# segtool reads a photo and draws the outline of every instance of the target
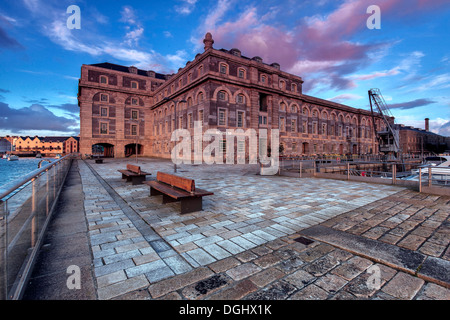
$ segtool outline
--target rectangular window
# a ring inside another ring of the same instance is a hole
[[[100,123],[100,134],[107,134],[108,132],[108,123]]]
[[[285,119],[284,117],[280,117],[280,130],[281,132],[285,132]]]
[[[327,125],[326,124],[322,124],[322,135],[327,135]]]
[[[238,111],[237,116],[237,127],[241,127],[240,128],[244,127],[244,112]]]
[[[227,73],[227,69],[226,65],[222,64],[220,66],[220,73],[225,74]]]
[[[101,107],[101,116],[103,117],[107,117],[108,115],[108,108],[106,107]]]
[[[244,78],[244,70],[240,69],[239,69],[238,73],[238,77],[240,78]]]
[[[183,116],[179,116],[178,129],[183,129]]]
[[[189,129],[193,128],[194,124],[193,126],[193,117],[192,113],[189,113],[188,116],[188,127]]]
[[[138,83],[134,81],[132,81],[131,84],[131,88],[136,89],[138,88]]]
[[[308,122],[306,119],[305,121],[303,121],[302,131],[305,135],[306,134],[308,133]]]
[[[218,125],[223,126],[227,125],[226,124],[226,110],[222,109],[219,109],[219,118]]]
[[[104,94],[101,94],[100,97],[102,102],[108,102],[108,95]]]
[[[138,118],[138,111],[136,110],[132,110],[131,113],[131,117],[133,120],[137,120]]]
[[[226,139],[221,139],[220,142],[220,147],[223,153],[225,154],[226,152]]]
[[[131,128],[131,134],[133,135],[137,135],[137,125],[132,125]]]
[[[136,98],[132,98],[131,100],[131,104],[134,105],[138,105],[138,99]]]
[[[108,78],[105,76],[100,76],[100,83],[105,84],[109,83],[108,82]]]
[[[296,119],[291,119],[291,132],[297,132],[297,127],[296,123],[297,125]]]
[[[266,125],[267,123],[267,116],[259,116],[259,124]]]
[[[200,126],[203,127],[203,123],[204,119],[202,118],[204,118],[204,114],[203,110],[199,110],[198,113],[198,121],[200,122]]]

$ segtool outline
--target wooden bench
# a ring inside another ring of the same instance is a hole
[[[181,202],[181,214],[202,210],[202,196],[213,195],[213,193],[211,192],[196,188],[194,180],[161,172],[157,172],[156,181],[146,181],[144,183],[150,186],[150,196],[163,195],[162,204],[179,201]]]
[[[151,174],[140,170],[142,169],[139,166],[127,164],[126,170],[118,170],[122,175],[122,179],[127,179],[127,182],[132,182],[132,185],[136,185],[140,184],[145,181],[147,175],[151,175]]]

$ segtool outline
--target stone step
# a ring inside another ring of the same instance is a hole
[[[299,235],[318,241],[323,242],[374,261],[414,275],[427,281],[436,283],[445,287],[450,288],[450,261],[439,258],[424,255],[418,252],[399,247],[378,241],[320,225],[318,225],[299,231]]]

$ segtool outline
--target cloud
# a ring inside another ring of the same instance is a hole
[[[124,6],[121,11],[121,17],[119,21],[129,24],[133,25],[137,24],[137,21],[136,14],[134,10],[131,6]]]
[[[340,103],[344,101],[351,100],[358,100],[364,97],[354,94],[341,94],[332,98],[330,98],[327,100],[338,102]]]
[[[28,130],[38,131],[43,130],[65,132],[73,132],[78,129],[79,125],[76,120],[57,116],[42,105],[37,104],[33,104],[29,107],[25,107],[20,109],[11,108],[8,104],[0,102],[0,127],[3,130],[10,130],[19,133]]]
[[[366,21],[368,17],[366,10],[374,2],[370,0],[347,0],[340,3],[335,9],[328,12],[322,10],[321,15],[304,16],[292,23],[293,17],[284,20],[275,15],[259,12],[260,8],[255,5],[249,5],[237,16],[226,19],[226,14],[235,2],[223,0],[211,9],[192,39],[199,49],[202,45],[201,40],[206,32],[211,32],[216,44],[224,48],[238,48],[248,57],[259,56],[267,63],[278,62],[285,71],[302,76],[305,80],[305,91],[318,87],[343,90],[356,87],[355,80],[367,80],[410,72],[413,72],[413,63],[421,59],[423,53],[417,51],[399,65],[387,70],[379,71],[349,78],[353,74],[376,62],[378,53],[385,54],[389,48],[397,43],[397,39],[392,40],[368,41],[360,40],[368,37],[359,37],[363,32],[367,32]],[[379,0],[378,4],[382,11],[383,19],[396,19],[399,11],[401,17],[415,17],[425,11],[437,8],[436,2],[429,0],[414,0],[410,2],[399,0]],[[438,1],[440,6],[445,5],[445,1]]]
[[[0,27],[0,48],[13,49],[24,49],[24,47],[15,39],[9,36],[4,29]]]
[[[175,6],[175,11],[180,14],[185,15],[189,15],[195,8],[195,6],[198,0],[181,0],[183,4]]]
[[[448,121],[438,129],[438,134],[445,136],[450,137],[450,121]]]
[[[436,102],[429,99],[417,99],[412,101],[394,104],[390,104],[387,106],[391,109],[410,109],[425,106],[435,103]]]
[[[396,75],[400,73],[399,68],[400,67],[395,67],[395,68],[385,71],[379,71],[373,72],[369,74],[361,75],[355,75],[350,77],[351,79],[356,80],[370,80],[382,77],[391,76]]]

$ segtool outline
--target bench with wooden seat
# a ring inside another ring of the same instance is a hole
[[[145,172],[141,170],[140,166],[133,165],[127,164],[126,170],[118,170],[122,175],[122,179],[127,179],[127,182],[132,182],[132,185],[135,185],[140,184],[145,181],[147,175],[152,175],[149,173]]]
[[[208,191],[196,188],[194,180],[161,172],[157,172],[156,181],[146,181],[144,183],[150,186],[150,196],[163,195],[162,204],[179,201],[181,202],[181,214],[202,210],[202,196],[213,195],[213,193]]]

